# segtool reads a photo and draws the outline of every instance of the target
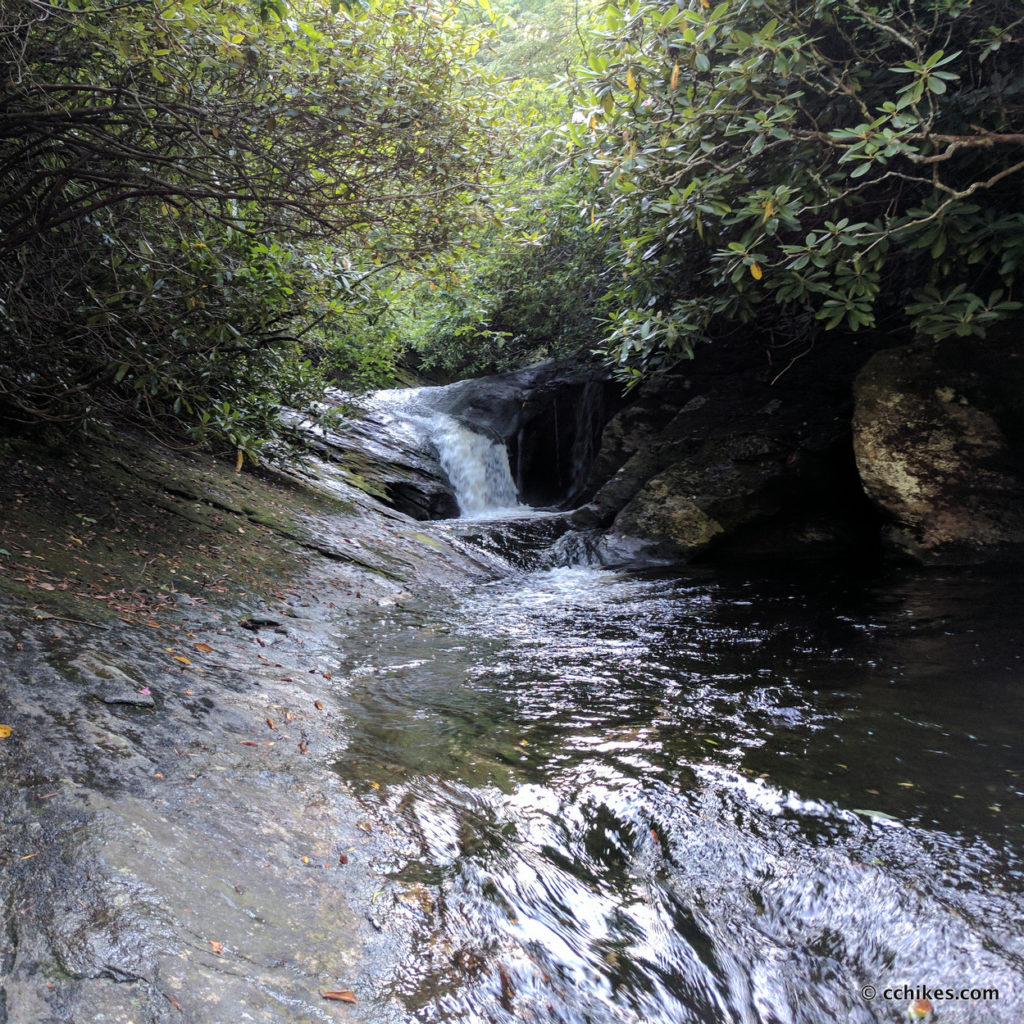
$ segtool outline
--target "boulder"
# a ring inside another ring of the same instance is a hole
[[[739,339],[710,348],[678,375],[653,382],[607,423],[593,474],[605,474],[587,503],[571,515],[573,526],[582,531],[605,530],[601,540],[592,545],[595,559],[605,564],[692,560],[817,559],[859,555],[874,548],[875,513],[863,495],[852,456],[850,433],[850,380],[864,358],[854,347],[826,360],[796,362],[788,373],[767,362],[752,340]]]
[[[883,537],[893,552],[923,563],[963,563],[1024,554],[1024,480],[1021,441],[1024,418],[1020,397],[1024,392],[1024,360],[1009,342],[954,341],[919,343],[879,352],[870,359],[855,380],[854,454],[866,494],[888,518]]]
[[[689,455],[647,480],[615,518],[611,533],[646,537],[663,549],[673,549],[688,559],[703,553],[719,538],[734,533],[739,527],[780,512],[785,503],[785,479],[794,474],[787,464],[788,452],[776,441],[759,435],[739,434],[715,438],[695,447]]]

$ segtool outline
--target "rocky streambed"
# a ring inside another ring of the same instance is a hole
[[[553,366],[376,401],[363,416],[310,436],[315,453],[278,470],[173,451],[131,435],[62,449],[0,439],[0,917],[0,1024],[400,1021],[630,1024],[650,1020],[818,1023],[828,1013],[866,1024],[900,1018],[901,1007],[865,1003],[864,986],[942,981],[982,995],[943,1010],[948,1024],[969,1024],[982,997],[991,1021],[1020,1020],[1020,879],[1020,573],[984,564],[1020,556],[1020,359],[1007,340],[968,366],[951,346],[850,352],[826,366],[798,357],[768,374],[741,346],[626,400],[591,370]],[[463,475],[475,492],[470,518],[454,517]],[[893,567],[891,555],[932,569]]]

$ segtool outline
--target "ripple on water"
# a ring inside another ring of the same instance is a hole
[[[935,578],[876,585],[840,580],[642,577],[575,568],[532,573],[470,592],[454,608],[433,609],[450,631],[404,631],[377,675],[349,679],[352,740],[339,769],[374,803],[396,839],[392,886],[428,893],[411,925],[421,938],[393,984],[417,1019],[442,1022],[553,1021],[575,1024],[896,1021],[904,1006],[862,998],[863,985],[995,986],[1002,998],[983,1004],[943,1002],[945,1024],[1023,1020],[1022,861],[1019,723],[1021,628],[1004,617],[1022,605],[1019,588],[979,582],[968,599],[950,580],[946,604]]]

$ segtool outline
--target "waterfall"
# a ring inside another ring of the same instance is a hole
[[[468,428],[452,417],[442,413],[436,413],[431,423],[431,438],[438,451],[440,461],[451,482],[462,516],[480,516],[504,510],[517,510],[522,508],[517,499],[517,490],[511,475],[507,449],[505,445]]]
[[[519,504],[516,484],[513,480],[506,445],[468,427],[454,417],[431,407],[432,393],[442,389],[415,388],[377,391],[368,402],[372,410],[388,418],[397,430],[415,434],[421,442],[433,447],[453,489],[462,517],[470,518],[488,516],[501,512],[522,511],[527,507]]]

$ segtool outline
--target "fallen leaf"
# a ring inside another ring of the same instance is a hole
[[[336,991],[326,991],[321,993],[322,998],[352,1004],[357,1003],[357,999],[354,993],[350,990],[338,990]]]
[[[6,738],[11,735],[13,730],[10,726],[6,725],[0,725],[0,738]]]
[[[208,940],[212,950],[215,954],[219,955],[223,955],[223,943],[218,941]]]
[[[249,740],[243,740],[238,742],[242,745],[252,746],[254,747],[259,745],[257,742]]]
[[[194,642],[193,645],[199,651],[208,653],[213,651],[215,649],[208,644],[201,642]]]
[[[188,658],[181,655],[175,655],[173,660],[176,660],[187,666],[191,666],[192,662]]]
[[[348,864],[348,857],[344,852],[339,855],[339,864],[343,866]]]
[[[267,717],[266,720],[266,724],[272,729],[276,729],[276,726],[274,722],[271,718]]]
[[[317,710],[323,710],[324,704],[319,700],[314,701],[314,705]]]
[[[899,819],[887,813],[875,810],[858,808],[854,808],[853,813],[861,814],[868,817],[873,820],[884,822],[898,822]]]
[[[173,995],[169,994],[165,994],[168,1000],[174,1008],[178,1010],[179,1012],[183,1012],[182,1008],[180,1004]]]

